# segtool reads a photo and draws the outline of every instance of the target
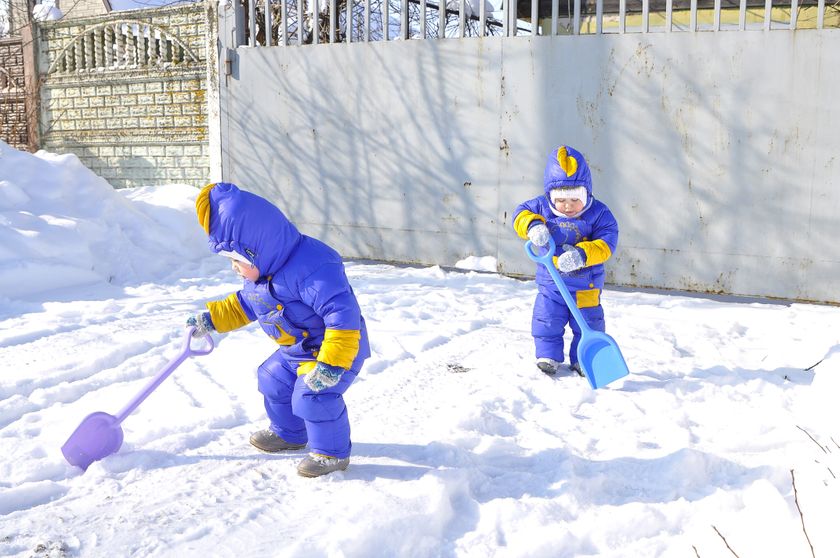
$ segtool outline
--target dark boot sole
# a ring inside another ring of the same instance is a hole
[[[250,444],[257,449],[265,453],[279,453],[285,451],[293,451],[303,449],[306,447],[306,444],[288,444],[284,446],[280,447],[271,447],[261,446],[256,443],[252,440],[248,440]]]
[[[327,475],[333,472],[340,471],[345,471],[349,465],[349,462],[343,467],[339,467],[326,472],[314,473],[306,471],[302,471],[298,468],[298,475],[307,478],[315,478]]]

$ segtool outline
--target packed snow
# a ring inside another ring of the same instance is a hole
[[[211,355],[189,358],[125,420],[123,447],[83,471],[66,463],[59,448],[88,413],[116,413],[181,349],[185,318],[240,286],[225,259],[209,253],[193,209],[197,189],[177,185],[115,191],[70,155],[26,154],[0,144],[0,556],[10,556],[552,557],[809,556],[840,556],[840,480],[840,415],[836,401],[840,386],[840,311],[837,307],[609,289],[603,296],[608,332],[619,342],[632,374],[597,391],[570,372],[551,378],[536,370],[529,327],[535,284],[489,272],[496,260],[480,253],[459,263],[459,269],[346,262],[368,326],[374,354],[346,395],[355,444],[349,469],[316,479],[298,477],[295,466],[306,452],[266,455],[248,445],[249,434],[268,425],[256,383],[256,368],[276,347],[256,325],[215,337],[217,345]]]

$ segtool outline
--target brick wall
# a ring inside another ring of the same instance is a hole
[[[12,146],[19,149],[27,149],[29,143],[26,112],[24,81],[24,66],[22,42],[20,37],[0,39],[0,139]]]
[[[182,183],[200,186],[208,181],[209,169],[206,93],[206,17],[202,3],[187,6],[111,13],[107,16],[46,23],[42,26],[39,67],[41,75],[41,147],[50,151],[74,153],[91,169],[117,187]]]

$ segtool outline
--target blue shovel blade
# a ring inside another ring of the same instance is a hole
[[[605,333],[590,330],[584,334],[578,345],[578,357],[579,363],[593,389],[597,389],[629,374],[629,370],[617,344],[612,337]]]
[[[84,419],[61,448],[67,462],[86,471],[90,464],[118,451],[123,441],[123,432],[116,417],[103,412],[94,412]]]

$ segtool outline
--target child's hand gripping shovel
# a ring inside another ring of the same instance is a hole
[[[544,265],[553,279],[579,327],[581,332],[581,337],[577,349],[578,362],[593,389],[601,388],[613,381],[629,374],[628,368],[617,344],[613,338],[605,333],[594,330],[588,325],[553,263],[553,257],[556,247],[554,240],[549,236],[549,244],[547,253],[541,256],[536,254],[532,243],[528,241],[525,245],[525,251],[531,259]]]
[[[84,419],[61,448],[66,460],[71,464],[85,470],[94,462],[117,452],[123,441],[123,433],[120,424],[186,359],[191,356],[200,356],[209,354],[215,348],[212,336],[206,335],[207,345],[204,349],[195,350],[190,347],[194,326],[187,329],[181,352],[171,361],[115,416],[102,412],[94,412]]]

